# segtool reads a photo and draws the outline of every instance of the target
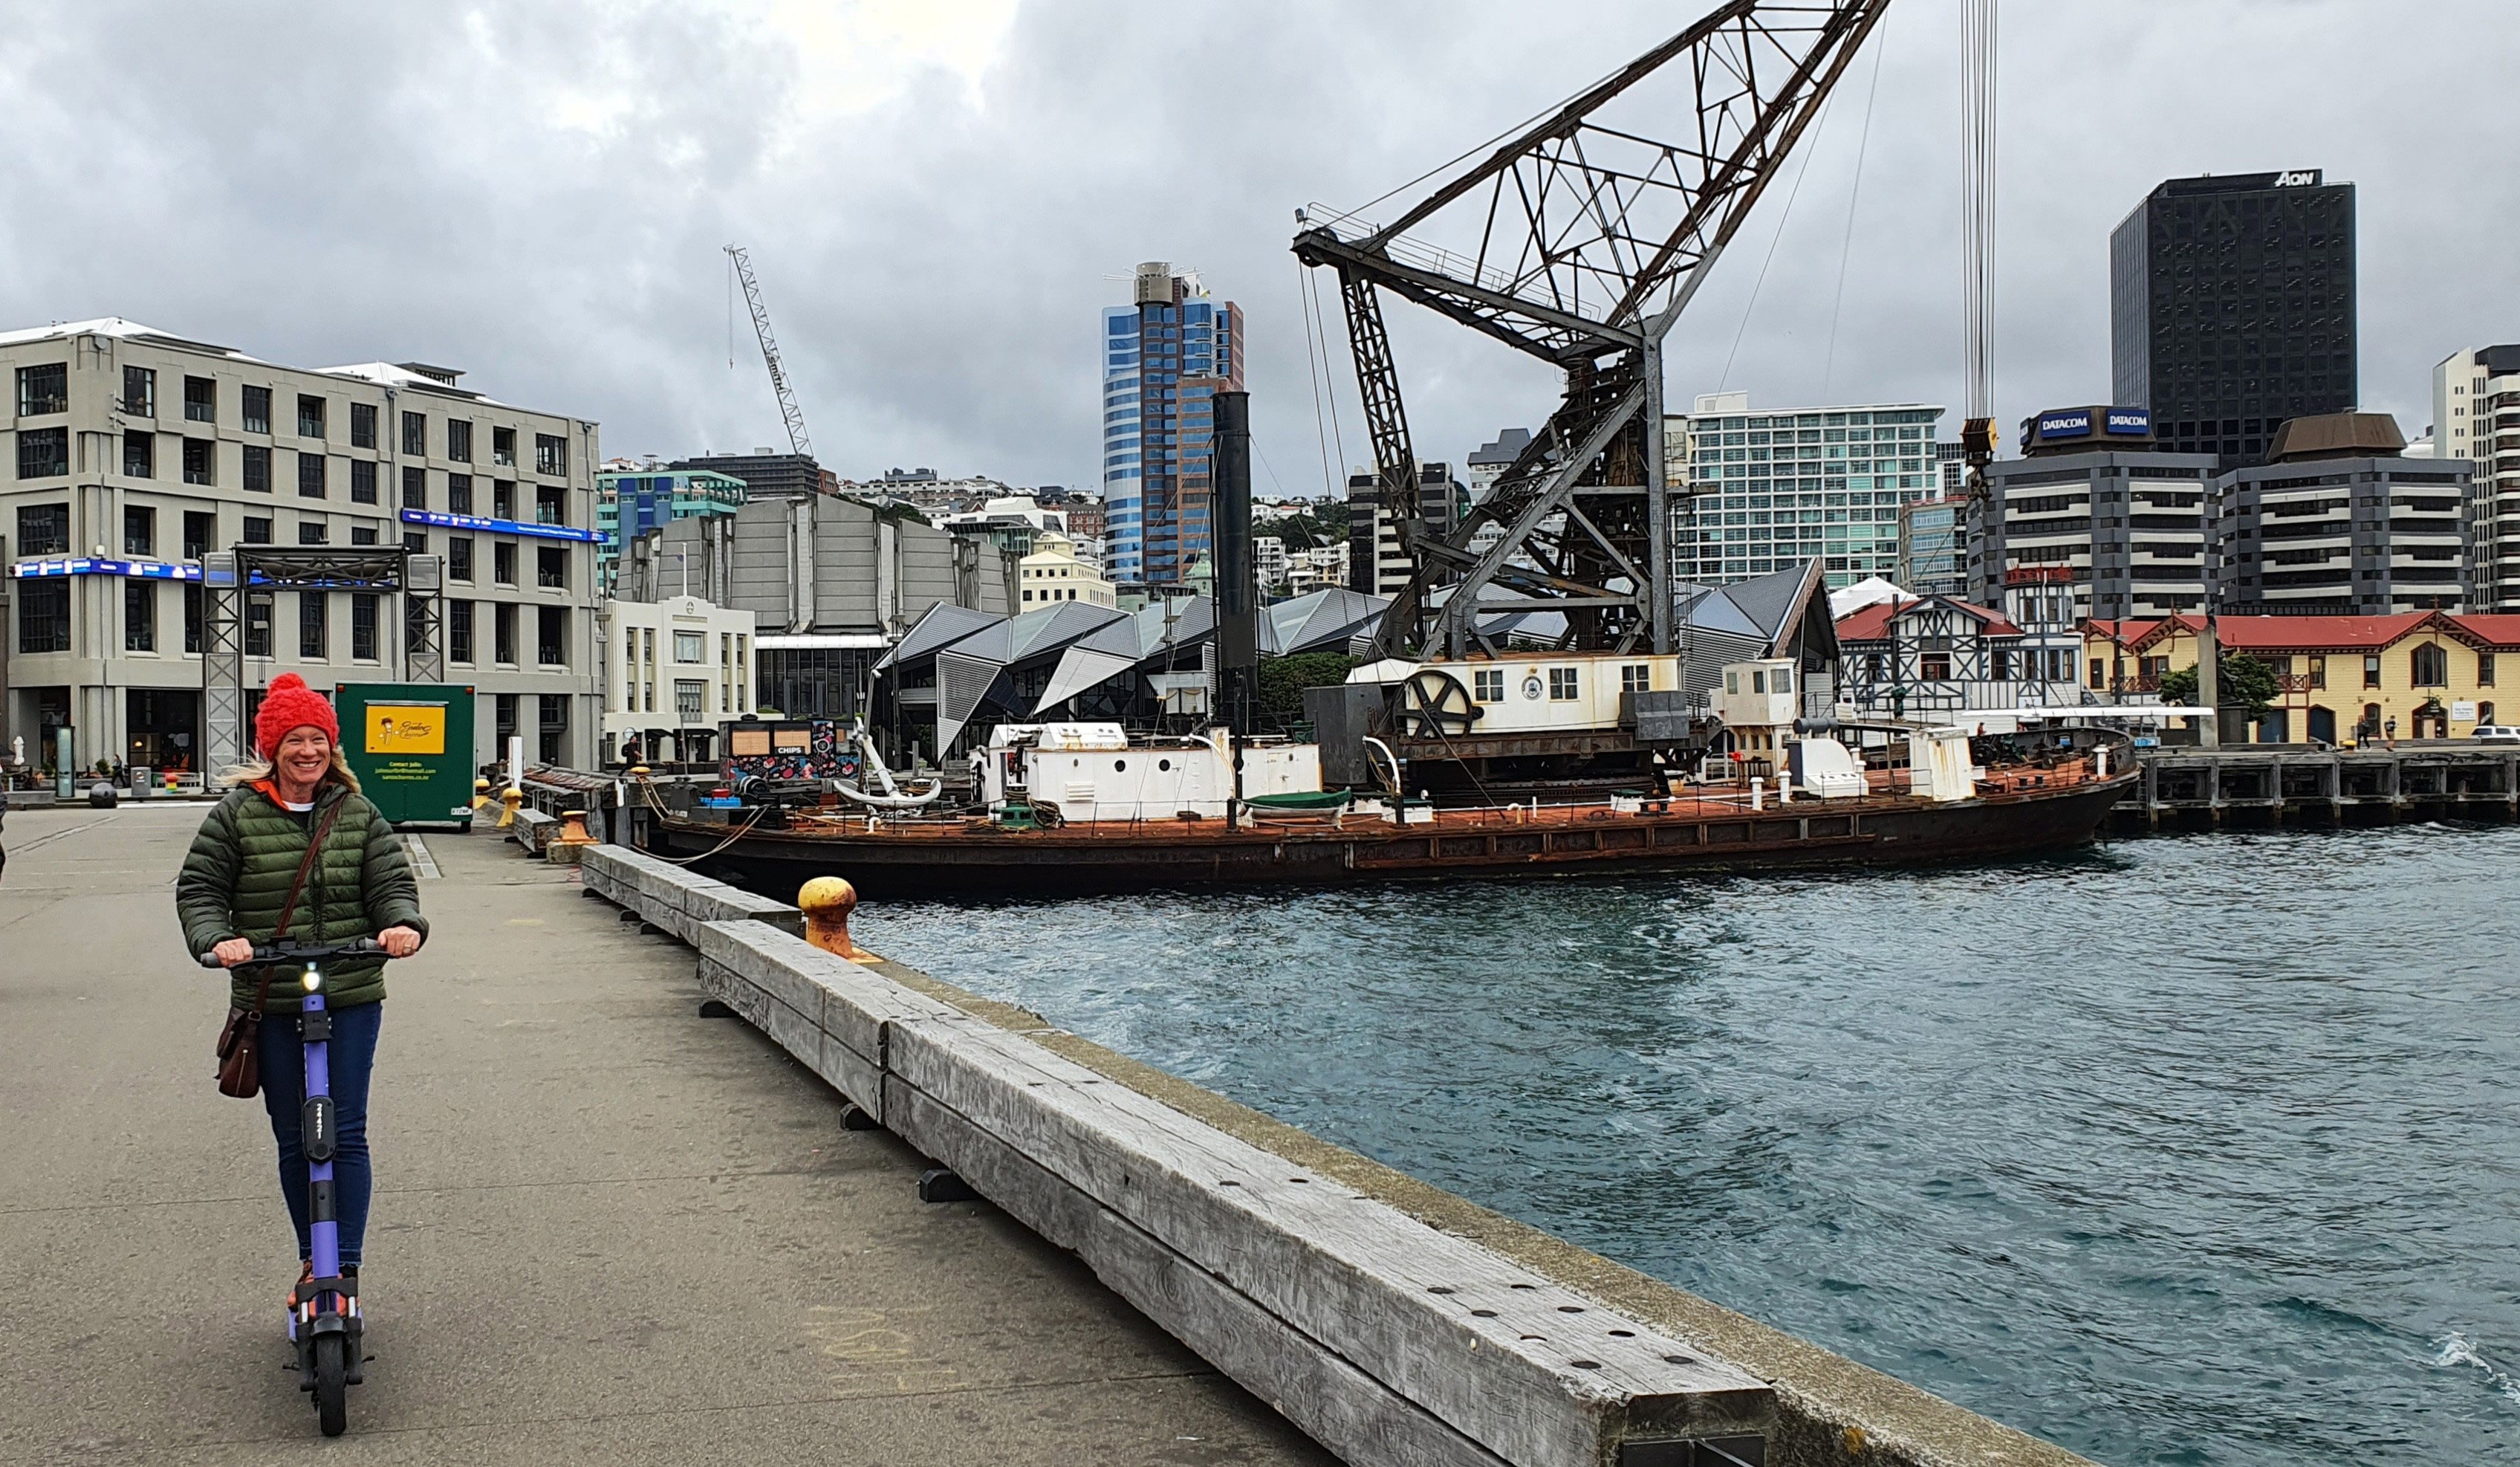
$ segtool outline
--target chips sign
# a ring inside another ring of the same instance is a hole
[[[446,718],[444,704],[391,703],[370,703],[366,709],[366,732],[365,753],[372,755],[442,755],[445,751]]]

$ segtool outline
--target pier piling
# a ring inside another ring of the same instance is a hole
[[[2225,745],[2215,749],[2146,750],[2140,756],[2142,779],[2111,814],[2111,825],[2120,832],[2309,826],[2333,827],[2429,821],[2520,822],[2520,747],[2439,742],[2396,747],[2341,750],[2306,745]]]

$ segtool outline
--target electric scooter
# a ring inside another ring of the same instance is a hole
[[[338,958],[381,955],[385,951],[375,940],[363,939],[344,943],[322,944],[288,941],[254,947],[252,961],[299,967],[302,997],[297,1024],[304,1067],[303,1107],[300,1118],[302,1153],[310,1170],[308,1207],[312,1277],[292,1292],[287,1334],[295,1352],[301,1391],[311,1394],[324,1437],[339,1436],[346,1427],[346,1387],[363,1383],[363,1320],[357,1297],[357,1279],[341,1276],[333,1165],[338,1139],[336,1109],[329,1091],[329,1046],[332,1019],[326,1008],[322,964]],[[203,967],[219,967],[214,954],[200,954]]]

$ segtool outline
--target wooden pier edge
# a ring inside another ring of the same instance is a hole
[[[911,1145],[950,1167],[1005,1212],[1081,1259],[1123,1297],[1333,1451],[1352,1462],[1615,1467],[1723,1460],[1664,1444],[1706,1440],[1775,1467],[1847,1463],[1868,1467],[2090,1467],[2087,1459],[1611,1261],[1051,1026],[1037,1016],[885,960],[854,964],[802,942],[788,908],[615,846],[590,848],[582,868],[588,888],[698,947],[700,985]],[[1603,1336],[1614,1325],[1652,1348],[1574,1370],[1564,1352],[1464,1348],[1465,1290],[1502,1290],[1550,1300],[1580,1298]],[[1372,1219],[1361,1238],[1322,1208],[1332,1200]],[[1238,1196],[1263,1174],[1288,1176],[1270,1196]],[[1661,1354],[1680,1357],[1660,1381],[1647,1374]],[[1468,1277],[1434,1295],[1424,1277]]]

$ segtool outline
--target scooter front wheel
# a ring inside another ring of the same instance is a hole
[[[312,1343],[315,1372],[314,1395],[322,1435],[336,1438],[344,1432],[346,1425],[346,1343],[343,1334],[329,1333],[316,1337]]]

